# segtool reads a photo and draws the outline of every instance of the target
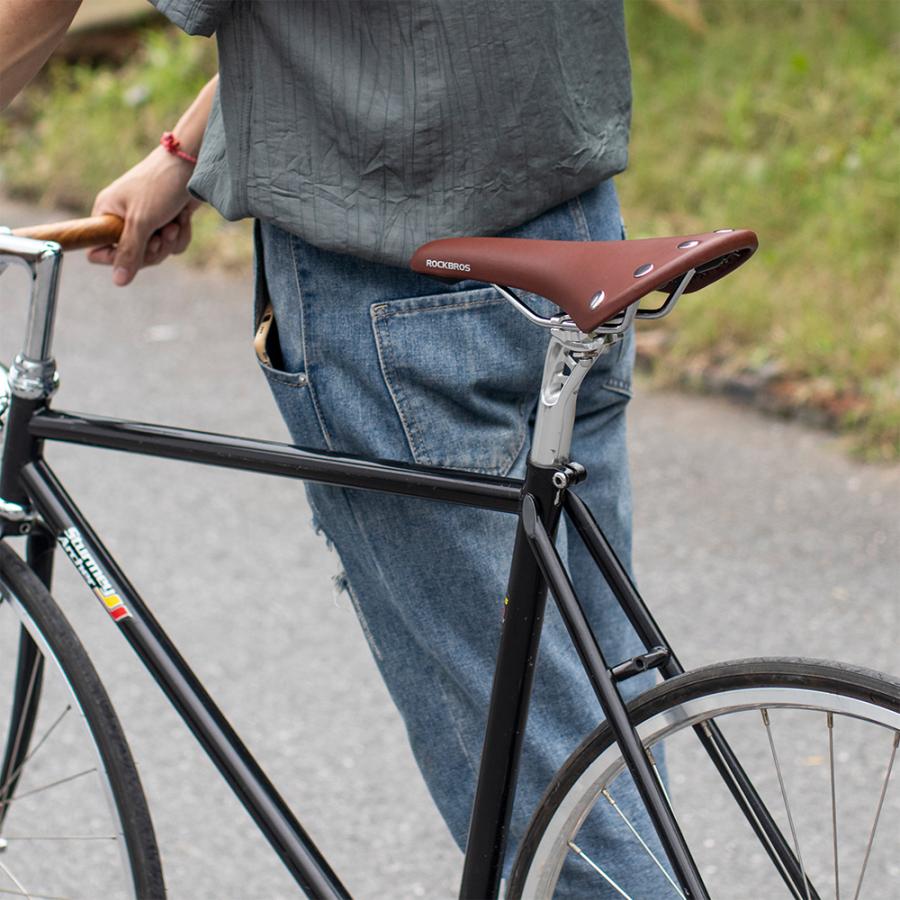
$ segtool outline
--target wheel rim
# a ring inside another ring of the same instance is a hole
[[[0,786],[0,796],[15,782],[14,792],[6,799],[0,835],[0,898],[20,896],[34,898],[132,898],[136,897],[123,826],[102,757],[74,691],[57,658],[23,605],[0,583],[0,725],[4,751],[22,738],[21,723],[13,721],[8,685],[15,665],[17,634],[24,627],[45,660],[37,718],[25,757]]]
[[[883,882],[900,883],[900,868],[889,860],[900,860],[900,791],[894,782],[900,781],[897,745],[900,740],[900,713],[855,697],[837,695],[814,689],[769,686],[737,688],[687,699],[645,719],[636,729],[654,759],[665,740],[667,747],[675,737],[689,738],[698,759],[706,756],[691,727],[714,719],[730,741],[754,715],[770,755],[773,778],[764,799],[792,847],[799,847],[799,858],[821,897],[885,897]],[[613,744],[596,757],[571,786],[543,831],[545,836],[534,852],[522,892],[523,899],[552,897],[563,866],[577,854],[569,842],[582,852],[578,863],[596,869],[597,884],[603,896],[632,896],[626,884],[617,880],[576,840],[579,829],[598,803],[615,806],[616,781],[628,778],[618,748]],[[847,783],[842,790],[837,753],[852,756],[862,744],[880,748],[879,771],[873,775],[876,789],[851,802],[860,804],[860,816],[875,826],[874,833],[864,835],[847,853],[839,842],[830,865],[822,865],[821,834],[812,853],[806,831],[808,812],[804,809],[801,828],[797,807],[796,749],[798,716],[813,731],[821,727],[820,752],[799,758],[806,766],[827,769],[823,830],[843,832]],[[678,782],[688,764],[668,751],[671,801],[712,896],[743,896],[728,877],[731,886],[717,892],[713,884],[721,884],[726,873],[711,871],[710,850],[726,838],[715,835],[704,837],[703,813],[685,812],[690,798]],[[748,886],[746,897],[791,896],[756,840],[773,886],[782,893],[760,893],[757,885]],[[638,828],[633,847],[649,866],[658,866],[652,858],[655,839]],[[660,872],[668,896],[679,897],[679,890]],[[733,746],[743,765],[746,759],[741,746]],[[755,841],[747,825],[744,840]],[[835,888],[835,869],[841,889]],[[741,816],[732,800],[735,816]],[[822,720],[814,726],[812,716]],[[712,802],[704,796],[702,806]],[[753,755],[761,756],[757,745]]]

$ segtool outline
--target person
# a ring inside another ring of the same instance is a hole
[[[4,109],[19,92],[36,74],[63,37],[80,6],[81,0],[5,0],[0,9],[0,110]]]
[[[416,246],[438,237],[485,234],[570,240],[616,240],[625,236],[612,178],[626,167],[631,106],[629,62],[621,0],[434,0],[415,2],[150,0],[162,13],[187,33],[217,36],[220,74],[204,88],[164,142],[97,196],[93,213],[115,213],[126,221],[119,244],[90,251],[91,261],[111,266],[114,283],[128,285],[140,270],[184,249],[190,240],[190,218],[202,198],[228,218],[255,218],[256,324],[270,303],[278,326],[269,361],[260,363],[291,436],[301,446],[515,477],[524,471],[547,338],[487,286],[468,281],[451,284],[411,272],[406,265]],[[458,845],[464,848],[485,723],[515,522],[496,513],[328,486],[307,485],[314,522],[338,551],[345,571],[342,579],[388,689],[403,717],[414,754],[433,798]],[[602,716],[552,602],[546,616],[511,828],[511,849],[520,841],[542,793],[568,755]],[[623,562],[630,567],[631,509],[624,413],[631,393],[633,334],[597,362],[581,390],[572,454],[590,473],[578,491],[588,501]],[[639,645],[579,540],[571,540],[563,523],[558,544],[607,655],[616,662],[639,652]],[[669,889],[620,821],[607,809],[592,823],[595,857],[630,896],[663,896]],[[564,870],[558,897],[619,896],[577,859]],[[650,829],[633,793],[617,800],[647,837]],[[647,677],[627,682],[627,694],[648,687]],[[551,304],[531,296],[531,303],[549,313]]]

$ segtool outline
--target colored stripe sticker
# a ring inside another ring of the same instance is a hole
[[[117,622],[131,615],[108,577],[93,558],[78,529],[72,526],[60,534],[58,538],[60,544],[84,580],[104,605],[112,618]]]
[[[117,621],[130,615],[121,598],[118,594],[114,593],[105,594],[100,588],[94,588],[94,593],[104,604],[113,619]]]

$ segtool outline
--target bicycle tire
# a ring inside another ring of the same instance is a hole
[[[31,569],[4,541],[0,541],[0,606],[12,606],[17,610],[20,623],[25,627],[47,661],[54,663],[82,718],[99,761],[95,774],[106,789],[107,812],[117,830],[112,837],[119,842],[119,857],[125,870],[122,891],[141,900],[164,900],[165,888],[160,858],[148,805],[128,743],[110,700],[80,640],[49,592]],[[8,745],[20,732],[12,706],[6,735],[0,735]],[[0,863],[9,862],[9,844],[1,832]],[[48,879],[60,876],[55,862],[44,863]],[[35,759],[49,755],[44,745],[29,752]],[[66,896],[82,896],[71,892],[79,889],[79,884],[66,885]],[[95,882],[87,896],[99,896]],[[47,892],[28,889],[27,894],[37,896]],[[79,840],[75,837],[55,840]],[[14,795],[7,803],[20,798]],[[103,853],[113,852],[104,847]]]
[[[629,712],[645,746],[652,750],[662,739],[668,741],[679,732],[690,736],[698,754],[705,754],[691,727],[702,721],[729,722],[731,714],[768,710],[760,719],[771,737],[769,716],[786,709],[808,722],[825,711],[829,742],[834,740],[834,715],[844,716],[849,731],[865,727],[869,736],[881,738],[880,729],[886,728],[883,794],[868,792],[881,798],[862,865],[857,891],[862,897],[863,874],[873,882],[869,851],[879,850],[889,883],[900,892],[900,826],[900,791],[894,790],[890,805],[884,805],[889,781],[900,782],[900,759],[896,750],[900,737],[900,681],[880,673],[848,665],[801,659],[759,658],[707,666],[661,683],[629,703]],[[624,765],[610,729],[604,722],[578,746],[551,782],[533,816],[513,865],[506,900],[532,900],[554,896],[562,867],[572,859],[571,843],[580,824],[603,795],[601,790],[620,774]],[[818,821],[822,832],[814,837],[821,843],[834,820],[834,872],[816,876],[825,896],[837,896],[835,882],[845,882],[843,869],[838,875],[845,844],[838,845],[838,819],[834,771],[831,767],[833,813]],[[721,896],[776,897],[769,887],[761,893],[755,881],[744,889],[735,878]],[[763,878],[765,868],[784,889],[784,896],[791,896],[773,865],[757,870]],[[794,825],[789,813],[783,817],[782,831],[791,839]],[[813,767],[822,765],[823,759],[801,755],[796,758]],[[895,830],[881,833],[886,808]],[[783,798],[792,796],[783,784],[790,781],[777,772]],[[671,770],[674,759],[669,747],[665,749],[666,766]],[[859,863],[860,849],[854,846],[854,873]],[[887,849],[873,840],[885,834]],[[877,885],[872,897],[888,897]],[[672,806],[684,829],[675,797]],[[748,840],[760,841],[747,826]],[[596,896],[612,890],[604,883]],[[712,799],[703,797],[703,804],[714,808]],[[741,816],[729,795],[732,813]],[[773,748],[774,769],[780,766]],[[741,747],[733,747],[742,763]],[[732,858],[742,858],[739,853],[728,851]],[[713,822],[703,826],[714,833]],[[796,740],[794,732],[788,732],[792,743]],[[833,745],[830,763],[834,767]]]

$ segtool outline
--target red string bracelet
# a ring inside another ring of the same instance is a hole
[[[160,143],[166,151],[192,164],[196,165],[197,161],[197,157],[191,155],[181,150],[181,144],[172,132],[164,132],[160,140]]]

